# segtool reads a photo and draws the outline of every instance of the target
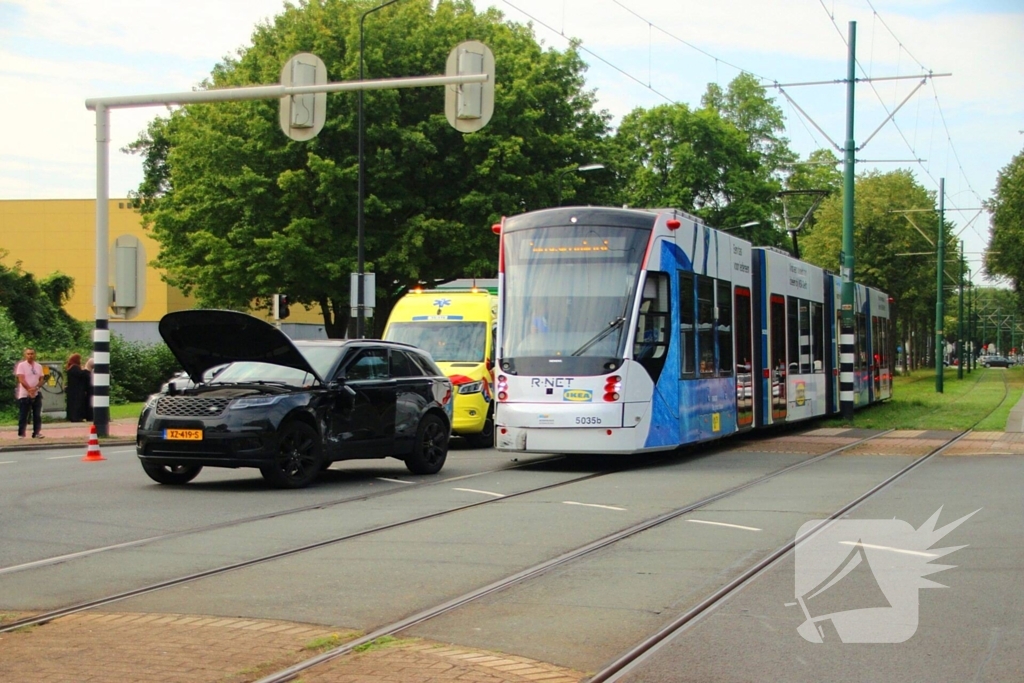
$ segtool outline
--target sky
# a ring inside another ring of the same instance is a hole
[[[909,168],[922,185],[935,192],[944,178],[946,217],[956,225],[973,271],[978,274],[989,233],[989,214],[977,210],[992,196],[998,174],[1024,146],[1024,3],[1019,0],[600,0],[473,0],[479,9],[493,5],[510,21],[533,24],[536,37],[546,47],[563,51],[571,38],[579,40],[587,67],[585,87],[596,90],[598,108],[610,112],[613,124],[635,108],[674,102],[697,106],[710,81],[725,86],[744,69],[767,85],[782,84],[792,102],[773,87],[767,88],[786,115],[786,135],[799,155],[844,142],[847,110],[845,79],[847,72],[849,22],[856,22],[857,78],[884,79],[856,83],[854,140],[859,149],[857,172]],[[253,29],[284,10],[280,0],[0,0],[0,175],[0,199],[89,198],[96,195],[95,115],[84,106],[86,98],[189,91],[208,76],[216,63],[250,45]],[[123,197],[142,179],[141,158],[120,152],[163,110],[156,107],[111,112],[110,197]],[[933,73],[933,79],[898,78]]]

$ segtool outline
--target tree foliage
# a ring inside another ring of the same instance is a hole
[[[23,270],[20,261],[9,267],[2,262],[8,253],[0,248],[0,308],[6,309],[9,319],[18,331],[31,343],[43,349],[70,347],[83,342],[85,332],[81,324],[72,318],[63,308],[64,303],[69,299],[74,289],[74,279],[62,273],[56,272],[39,281],[34,275]]]
[[[558,171],[593,159],[607,130],[607,115],[593,112],[594,95],[583,89],[584,64],[573,47],[564,52],[541,48],[529,27],[504,22],[496,10],[477,13],[469,0],[406,0],[366,17],[365,26],[364,75],[368,79],[441,74],[451,48],[468,38],[484,41],[497,55],[494,117],[482,131],[464,135],[451,129],[444,115],[442,87],[365,91],[365,270],[376,272],[378,317],[382,322],[398,287],[426,280],[495,275],[497,243],[488,227],[503,215],[553,205]],[[196,296],[200,304],[242,308],[267,304],[272,293],[286,291],[294,302],[320,309],[330,336],[343,335],[349,311],[349,275],[357,267],[357,94],[328,94],[327,122],[319,136],[308,142],[292,142],[279,130],[276,100],[189,105],[153,122],[129,150],[145,155],[146,178],[139,189],[144,215],[162,249],[154,264],[166,270],[166,281]],[[216,67],[204,88],[278,82],[282,66],[295,52],[313,52],[325,61],[330,82],[357,80],[359,72],[359,17],[380,3],[365,0],[311,0],[292,6],[254,32],[251,46]],[[567,179],[566,194],[573,194],[576,181]]]
[[[936,243],[938,219],[934,194],[918,183],[910,171],[897,170],[886,173],[874,171],[858,176],[855,185],[854,237],[855,253],[855,281],[888,293],[894,299],[893,318],[928,327],[934,320],[937,275],[936,266]],[[838,192],[824,201],[817,215],[817,223],[801,241],[801,255],[805,260],[838,273],[843,239],[843,198]],[[946,244],[946,271],[953,279],[946,278],[946,286],[956,285],[960,264],[951,224],[946,223],[943,227]]]
[[[1015,156],[1007,166],[1002,169],[998,175],[993,197],[986,203],[986,207],[992,214],[989,250],[986,255],[985,266],[989,275],[1009,280],[1013,285],[1015,291],[1020,293],[1024,287],[1024,150]]]
[[[622,187],[621,202],[638,206],[679,208],[697,215],[715,227],[730,228],[756,221],[759,226],[743,231],[742,236],[759,244],[780,244],[781,234],[773,227],[781,216],[777,194],[795,156],[782,135],[784,119],[781,111],[750,74],[741,74],[724,89],[713,83],[708,86],[699,110],[683,104],[670,104],[647,109],[637,108],[624,117],[613,140],[614,156]]]

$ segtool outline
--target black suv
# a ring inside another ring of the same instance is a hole
[[[191,310],[166,314],[159,323],[159,332],[195,385],[181,391],[172,381],[166,391],[150,397],[138,421],[137,452],[144,470],[153,480],[165,484],[186,484],[205,467],[257,467],[270,483],[281,488],[304,488],[335,460],[394,457],[404,460],[411,473],[436,474],[445,463],[451,431],[452,384],[424,351],[405,344],[375,340],[292,341],[277,328],[248,314],[221,310]],[[215,374],[205,372],[220,365]]]

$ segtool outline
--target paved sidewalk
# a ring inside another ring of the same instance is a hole
[[[282,621],[220,618],[193,615],[87,612],[58,618],[48,624],[0,635],[0,679],[22,683],[110,683],[247,683],[288,667],[358,636],[356,632]],[[312,683],[578,683],[586,674],[522,657],[460,647],[418,639],[391,638],[302,673],[299,680]],[[1,622],[23,615],[0,614]]]
[[[44,419],[42,426],[43,439],[31,439],[31,425],[27,430],[28,436],[19,439],[16,425],[0,427],[0,451],[19,449],[34,449],[61,448],[80,444],[84,452],[88,444],[92,423],[88,422],[73,423],[64,421],[49,422]],[[108,436],[99,440],[101,444],[111,445],[130,444],[135,441],[137,418],[123,418],[111,421],[108,425]]]

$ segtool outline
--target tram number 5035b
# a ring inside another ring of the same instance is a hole
[[[599,425],[602,423],[601,418],[597,417],[581,416],[575,417],[575,423],[581,425]]]

